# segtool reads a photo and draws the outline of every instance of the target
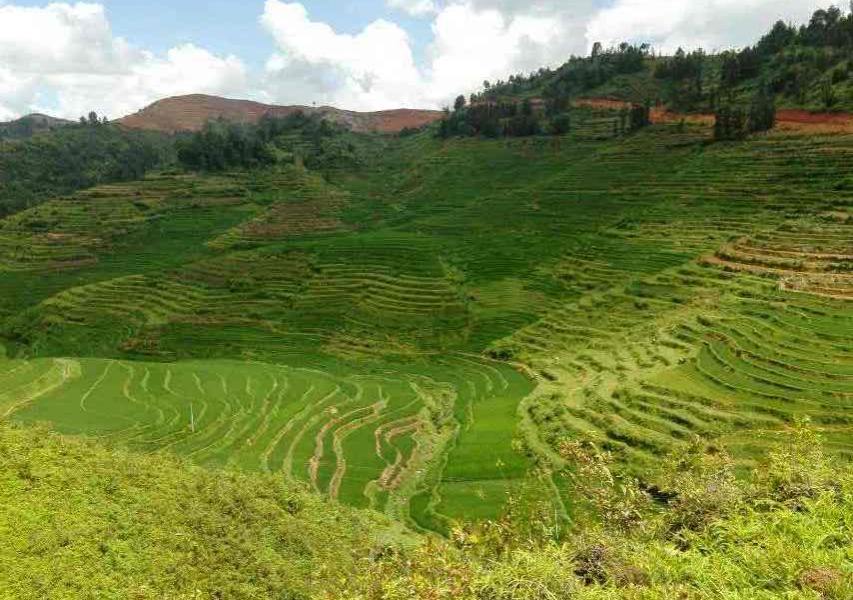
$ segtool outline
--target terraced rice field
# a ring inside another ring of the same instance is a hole
[[[483,140],[384,139],[369,166],[318,173],[292,167],[266,172],[208,177],[163,174],[137,183],[94,190],[5,220],[0,231],[0,243],[19,250],[0,257],[0,333],[11,357],[0,363],[0,412],[23,422],[49,421],[62,431],[92,435],[145,452],[166,449],[207,465],[279,472],[349,504],[377,507],[421,527],[444,532],[454,519],[495,516],[512,487],[529,483],[530,460],[516,448],[556,461],[553,448],[562,437],[594,436],[617,455],[623,467],[647,479],[665,454],[699,435],[729,449],[744,467],[752,464],[796,416],[809,416],[823,431],[829,448],[843,459],[853,458],[853,187],[845,174],[853,154],[853,136],[775,132],[740,143],[710,144],[710,126],[657,125],[625,137],[612,127],[618,115],[598,108],[578,115],[571,134],[559,139]],[[554,495],[555,506],[568,516],[572,508]]]
[[[302,481],[318,492],[353,505],[386,510],[399,517],[408,518],[408,498],[430,481],[438,500],[430,518],[455,519],[465,514],[461,507],[444,499],[449,489],[467,496],[484,488],[493,502],[479,513],[493,517],[506,484],[494,465],[512,454],[510,428],[487,420],[457,422],[455,412],[499,411],[511,421],[520,396],[531,386],[514,370],[475,359],[456,358],[436,367],[361,374],[311,368],[230,361],[201,361],[166,364],[104,359],[48,359],[0,362],[0,410],[5,417],[26,423],[47,422],[61,432],[86,435],[143,452],[168,450],[202,464],[265,471]],[[473,460],[484,467],[466,472],[460,467]],[[471,435],[473,427],[492,434],[488,439]],[[518,477],[526,476],[523,464],[516,467]],[[427,522],[423,514],[413,517]]]
[[[285,168],[281,176],[264,180],[258,183],[258,189],[268,191],[274,201],[256,218],[241,224],[210,243],[212,247],[222,249],[260,245],[298,235],[320,235],[344,231],[346,227],[339,217],[341,211],[346,205],[347,193],[329,184],[320,176],[298,167]]]
[[[97,263],[99,252],[109,251],[122,238],[149,226],[183,209],[202,209],[210,207],[225,207],[245,202],[247,177],[241,173],[228,176],[200,178],[192,175],[154,175],[141,182],[129,184],[105,185],[64,198],[60,198],[12,216],[0,222],[0,271],[54,270],[76,268]]]
[[[841,158],[851,156],[850,138],[755,140],[733,152],[731,145],[715,156],[721,176],[711,178],[713,163],[703,156],[699,180],[688,170],[669,174],[658,186],[661,202],[639,219],[630,219],[607,231],[630,244],[655,242],[657,249],[686,255],[682,265],[647,264],[655,255],[639,253],[632,268],[625,268],[624,244],[598,246],[593,256],[571,254],[558,263],[554,276],[581,298],[557,305],[547,316],[494,345],[496,353],[517,355],[537,365],[550,378],[526,407],[544,443],[553,444],[564,435],[597,437],[637,473],[646,477],[665,454],[696,436],[713,439],[730,449],[745,467],[764,454],[778,432],[797,416],[808,416],[823,429],[830,448],[843,458],[850,459],[853,353],[850,253],[853,248],[853,224],[848,217],[849,193],[825,194],[818,183],[834,176]],[[664,214],[668,196],[671,208]]]

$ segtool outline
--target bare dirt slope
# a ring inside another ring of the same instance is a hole
[[[402,109],[364,113],[342,110],[330,107],[274,106],[246,100],[234,100],[198,94],[168,98],[161,100],[134,114],[120,119],[119,123],[131,128],[168,132],[201,130],[209,120],[220,118],[239,123],[257,123],[264,115],[285,116],[297,111],[322,115],[330,121],[347,125],[355,131],[364,132],[396,133],[406,127],[418,127],[441,119],[440,111]]]
[[[776,120],[778,128],[813,132],[818,133],[848,133],[853,132],[853,114],[841,112],[813,112],[797,109],[781,109],[777,111]],[[683,120],[689,123],[702,124],[714,124],[715,116],[709,113],[680,113],[668,110],[665,106],[658,106],[653,108],[651,114],[652,122],[675,122]],[[630,108],[632,103],[605,98],[586,98],[574,100],[574,105],[598,109],[617,109]]]

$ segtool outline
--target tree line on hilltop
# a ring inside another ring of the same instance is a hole
[[[572,117],[568,101],[557,103],[534,102],[532,99],[495,101],[477,101],[468,105],[464,96],[458,96],[453,109],[446,108],[437,128],[437,136],[442,139],[458,136],[464,137],[481,136],[488,138],[509,137],[524,137],[544,134],[557,135],[564,135],[570,132],[573,126]],[[630,108],[623,108],[614,119],[614,131],[620,135],[635,130],[650,124],[651,105],[647,104],[633,104]]]
[[[93,119],[85,118],[78,124],[71,123],[33,136],[28,139],[0,142],[0,217],[34,206],[50,198],[104,183],[140,179],[148,171],[170,160],[173,154],[172,139],[165,134],[133,131],[112,125],[92,112]]]
[[[467,98],[460,96],[454,106],[446,109],[438,131],[440,137],[480,135],[486,137],[538,135],[543,133],[562,134],[571,128],[570,99],[600,91],[601,95],[622,99],[640,108],[662,103],[677,111],[714,113],[718,116],[717,139],[737,139],[751,132],[762,131],[774,126],[776,98],[784,97],[787,103],[818,110],[832,110],[841,107],[853,107],[853,6],[852,2],[850,12],[846,13],[836,6],[815,11],[808,23],[798,26],[779,21],[753,45],[712,55],[700,48],[688,52],[681,47],[671,56],[658,55],[650,45],[624,43],[606,49],[597,42],[588,56],[574,56],[557,69],[543,68],[528,74],[516,74],[495,83],[484,81],[482,90]],[[630,119],[634,127],[643,121]]]
[[[307,115],[300,110],[284,117],[265,115],[257,125],[236,124],[221,120],[209,122],[202,131],[180,139],[177,143],[177,159],[184,168],[195,171],[221,171],[232,169],[265,167],[278,163],[289,163],[300,162],[306,166],[321,169],[336,166],[358,167],[364,160],[354,135],[341,125],[336,125],[316,115]]]

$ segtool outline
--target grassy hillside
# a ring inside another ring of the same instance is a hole
[[[711,143],[711,125],[657,125],[626,136],[611,128],[616,112],[584,108],[569,136],[494,141],[364,137],[366,161],[313,172],[297,164],[256,171],[201,175],[162,173],[134,183],[103,186],[46,204],[3,220],[0,241],[8,250],[0,267],[2,332],[10,357],[0,387],[11,420],[51,422],[60,431],[97,435],[145,452],[166,448],[205,464],[285,474],[355,506],[371,506],[418,526],[445,532],[456,517],[494,518],[537,456],[556,460],[557,442],[565,436],[596,434],[626,470],[648,480],[665,454],[700,435],[729,448],[743,472],[767,449],[767,435],[806,414],[824,431],[829,449],[843,461],[851,458],[849,401],[853,374],[850,250],[851,192],[841,174],[853,150],[850,136],[778,131],[735,143]],[[545,484],[555,508],[566,520],[573,512],[572,501]]]
[[[774,25],[768,21],[766,32],[751,45],[740,48],[714,48],[684,47],[668,55],[648,44],[620,44],[609,48],[595,43],[590,56],[574,56],[558,67],[511,75],[508,79],[490,83],[481,91],[471,96],[471,105],[482,108],[485,104],[498,107],[530,100],[550,117],[563,113],[571,101],[581,99],[609,99],[644,105],[664,106],[676,112],[713,113],[721,108],[750,107],[759,91],[771,95],[779,109],[830,112],[853,112],[853,15],[836,5],[814,11],[809,22],[801,25],[779,21]]]
[[[336,586],[374,548],[407,541],[393,526],[373,513],[354,511],[323,502],[300,488],[284,486],[280,478],[241,475],[204,470],[159,454],[145,456],[112,451],[92,442],[63,438],[42,430],[19,430],[4,425],[0,427],[0,535],[4,541],[0,555],[0,598],[12,600],[82,598],[125,599],[207,599],[310,598],[319,589]]]
[[[657,503],[632,480],[612,475],[609,456],[588,442],[565,441],[563,454],[572,460],[569,477],[573,491],[590,502],[597,521],[576,526],[572,536],[555,534],[548,506],[524,504],[521,496],[500,522],[455,530],[452,544],[434,543],[371,563],[349,582],[347,592],[326,597],[393,600],[442,598],[540,600],[557,598],[602,599],[671,599],[706,600],[710,598],[750,599],[848,599],[853,593],[848,524],[851,510],[850,475],[828,465],[812,432],[801,424],[785,435],[783,449],[776,450],[746,484],[737,482],[728,457],[717,449],[697,445],[666,460],[667,482],[657,492]]]
[[[201,600],[216,599],[302,599],[395,600],[399,599],[540,600],[571,597],[585,600],[686,598],[845,600],[853,593],[849,524],[853,511],[850,474],[827,463],[811,430],[798,424],[778,440],[782,442],[750,480],[740,484],[725,453],[698,444],[666,460],[657,505],[631,479],[607,477],[609,458],[590,443],[564,443],[561,450],[571,466],[561,474],[573,495],[589,504],[589,520],[578,521],[571,534],[555,531],[550,507],[522,501],[532,490],[515,492],[511,509],[493,524],[454,529],[451,540],[416,538],[375,514],[328,503],[277,478],[202,469],[161,454],[145,455],[112,450],[97,442],[62,437],[42,429],[0,428],[0,598],[14,600],[76,598]]]
[[[4,147],[16,187],[0,228],[0,529],[11,542],[0,549],[0,597],[30,597],[467,599],[532,598],[851,598],[849,465],[853,456],[853,184],[853,136],[839,128],[785,125],[738,141],[717,141],[708,118],[646,120],[600,98],[665,88],[677,96],[700,59],[703,91],[740,61],[758,59],[762,70],[810,42],[807,27],[773,51],[709,57],[694,54],[668,59],[662,76],[641,47],[624,46],[534,77],[490,86],[488,93],[528,98],[523,107],[500,105],[513,128],[538,117],[531,100],[560,81],[575,103],[543,108],[567,126],[546,136],[477,138],[470,118],[497,119],[488,102],[453,112],[453,127],[393,137],[343,132],[304,117],[247,128],[214,124],[173,149],[183,166],[139,174],[162,158],[159,142],[104,125],[76,126]],[[757,91],[754,76],[730,84],[732,103]],[[397,533],[404,530],[423,547],[411,549]]]

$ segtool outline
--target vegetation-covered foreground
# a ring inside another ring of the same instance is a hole
[[[513,600],[567,598],[592,599],[848,599],[853,593],[851,527],[853,523],[853,483],[847,471],[833,468],[825,459],[811,429],[800,424],[779,440],[783,443],[749,482],[736,478],[726,454],[696,445],[668,459],[656,505],[634,480],[612,476],[610,459],[589,442],[565,441],[560,449],[571,465],[564,475],[571,491],[591,508],[569,535],[556,529],[550,507],[525,497],[520,488],[503,518],[489,525],[454,529],[451,539],[417,540],[371,512],[353,511],[284,484],[281,478],[205,470],[164,456],[111,451],[94,442],[64,438],[39,429],[0,428],[0,596],[10,600],[83,598],[157,600],[291,598],[380,600],[413,599]]]
[[[248,476],[205,470],[162,455],[144,455],[110,451],[91,441],[65,439],[41,429],[19,430],[1,426],[0,431],[0,596],[5,600],[87,599],[184,600],[282,598],[308,598],[319,589],[336,587],[342,575],[358,571],[360,558],[369,554],[371,548],[391,543],[407,543],[397,527],[372,512],[358,512],[330,504],[275,477]]]
[[[96,121],[2,147],[16,174],[0,227],[0,508],[0,593],[12,597],[267,598],[737,598],[849,598],[853,405],[853,138],[844,127],[735,127],[737,135],[721,135],[706,118],[650,120],[650,108],[579,97],[626,83],[620,71],[576,90],[567,83],[590,65],[647,68],[647,49],[624,46],[526,81],[498,85],[466,107],[465,98],[434,131],[408,131],[397,137],[355,134],[301,115],[248,127],[214,123],[190,139],[145,139]],[[787,42],[760,60],[762,69],[817,43],[812,25],[797,32],[783,26]],[[549,77],[557,78],[559,106],[536,107],[530,96]],[[667,58],[657,79],[666,80],[699,58]],[[732,103],[755,92],[754,79],[728,83]],[[179,161],[137,178],[165,156]],[[846,32],[853,20],[844,18],[825,31]],[[717,58],[731,63],[751,58],[742,53]],[[770,89],[759,90],[772,118]],[[93,154],[72,153],[78,142]]]

